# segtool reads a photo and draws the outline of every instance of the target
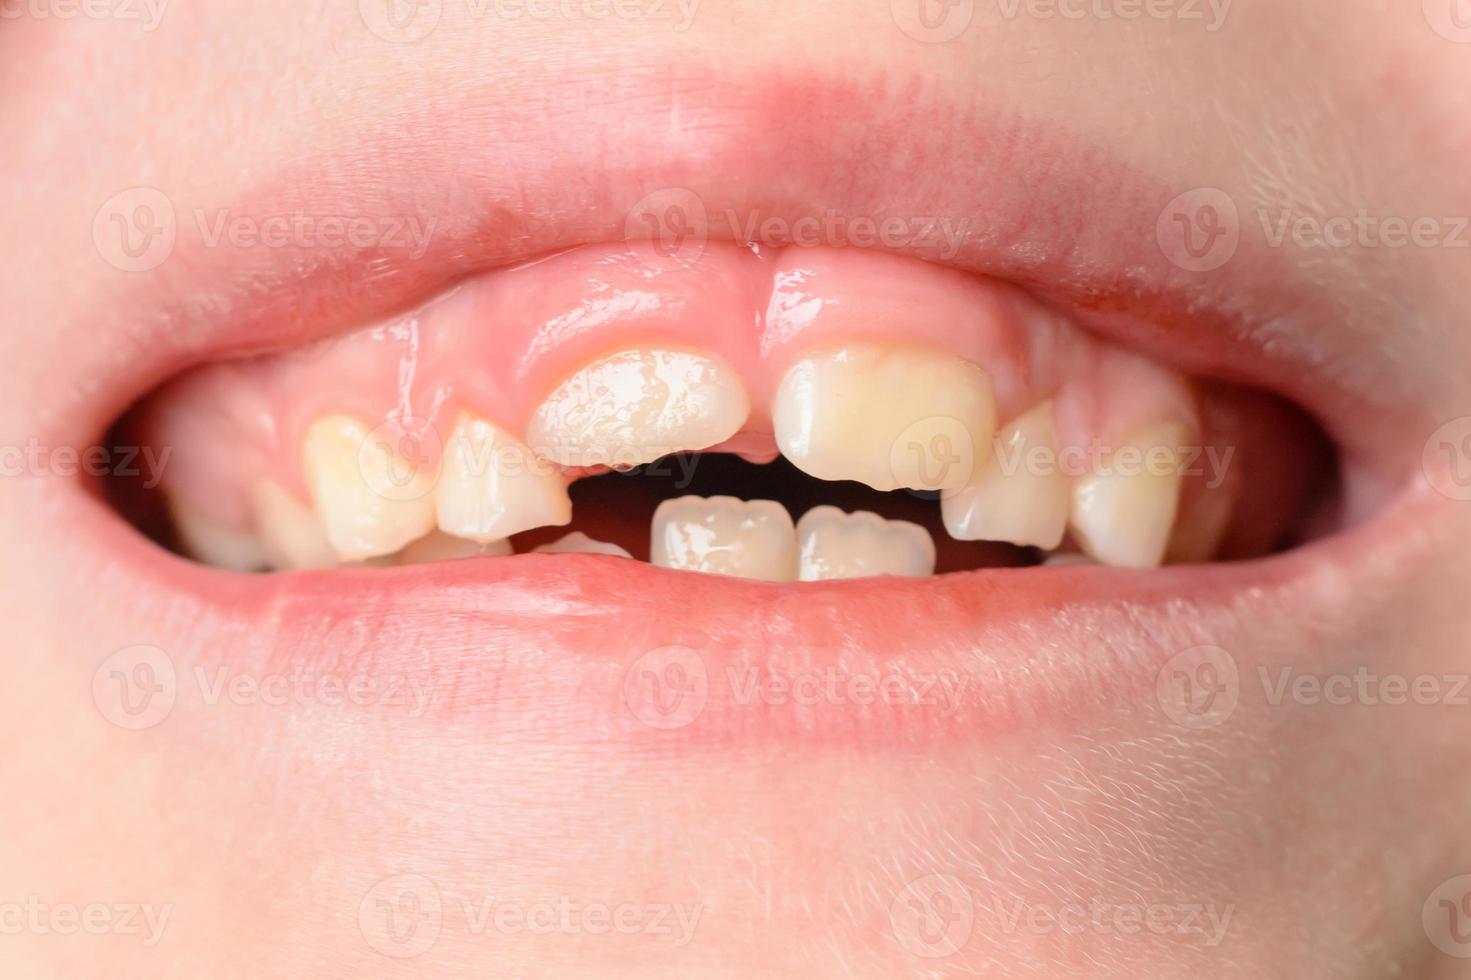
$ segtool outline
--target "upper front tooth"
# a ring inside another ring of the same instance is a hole
[[[269,563],[276,569],[325,569],[337,566],[337,556],[328,540],[321,521],[311,509],[273,481],[263,479],[253,490],[252,501],[256,523],[262,537]]]
[[[921,577],[932,575],[936,560],[936,550],[930,534],[922,527],[911,522],[886,520],[871,512],[861,511],[848,514],[835,507],[823,505],[811,509],[799,520],[796,531],[800,549],[800,577],[802,581],[854,578],[882,575]]]
[[[539,546],[533,549],[533,553],[556,554],[600,554],[631,558],[632,556],[627,550],[613,543],[598,541],[581,532],[574,531],[551,543]]]
[[[527,437],[536,451],[566,466],[630,468],[676,452],[705,449],[724,441],[740,430],[749,413],[749,402],[742,382],[731,368],[715,359],[688,352],[650,348],[626,350],[599,359],[568,378],[536,409]]]
[[[1064,538],[1069,510],[1070,482],[1059,464],[1059,447],[1051,403],[1043,403],[1003,428],[997,438],[996,452],[978,468],[973,481],[961,490],[943,497],[941,507],[945,525],[952,539],[1002,541],[1048,549],[1056,548]]]
[[[995,429],[994,393],[988,374],[978,366],[957,356],[930,351],[858,345],[805,357],[790,368],[780,384],[772,409],[775,438],[783,454],[806,473],[824,480],[857,480],[877,489],[957,490],[969,483],[974,467],[985,461]]]
[[[733,497],[721,496],[706,498],[687,496],[663,502],[657,509],[652,523],[651,562],[657,566],[771,581],[792,581],[796,576],[796,541],[791,517],[778,502],[763,500],[745,502]]]
[[[535,527],[568,524],[573,510],[563,477],[549,464],[534,457],[527,447],[485,419],[466,414],[460,417],[445,446],[444,460],[435,497],[438,527],[448,534],[477,541],[495,541]]]
[[[1144,427],[1111,454],[1101,472],[1084,477],[1074,485],[1070,520],[1074,534],[1084,552],[1104,564],[1128,567],[1154,567],[1162,562],[1178,508],[1182,482],[1181,447],[1189,438],[1189,429],[1181,423],[1167,422]]]
[[[304,445],[304,468],[309,492],[333,548],[344,561],[391,554],[435,527],[434,472],[420,461],[403,459],[385,439],[374,436],[364,424],[348,416],[334,415],[317,420],[307,432]]]

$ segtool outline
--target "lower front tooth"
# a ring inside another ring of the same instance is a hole
[[[1074,485],[1070,521],[1076,539],[1084,552],[1101,563],[1111,566],[1145,568],[1158,566],[1162,562],[1177,513],[1183,479],[1181,448],[1189,439],[1187,426],[1171,422],[1144,427],[1111,454],[1102,471],[1082,478]]]
[[[745,502],[733,497],[721,496],[706,498],[687,496],[661,503],[653,517],[650,561],[657,566],[769,581],[794,581],[797,568],[796,540],[791,517],[778,502],[761,500]]]
[[[456,537],[436,530],[407,545],[398,556],[398,564],[414,564],[477,557],[490,557],[507,556],[514,552],[509,540],[482,542]]]
[[[633,557],[627,550],[613,543],[598,541],[581,532],[574,531],[554,542],[533,548],[533,553],[554,554],[601,554],[629,558]]]
[[[927,530],[912,522],[886,520],[871,512],[861,511],[848,514],[832,506],[820,506],[808,511],[799,521],[796,529],[800,552],[799,578],[803,581],[855,578],[884,575],[923,577],[933,574],[936,560],[935,544]]]
[[[435,528],[434,473],[419,462],[402,459],[386,441],[374,436],[362,422],[340,415],[321,418],[307,432],[304,447],[304,465],[309,491],[328,538],[340,558],[349,561],[391,554]]]

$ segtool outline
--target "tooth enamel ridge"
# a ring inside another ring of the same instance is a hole
[[[835,507],[824,505],[809,510],[797,524],[796,532],[799,545],[799,578],[803,581],[858,578],[885,575],[922,578],[933,574],[936,560],[935,544],[927,530],[911,522],[887,520],[872,512],[860,511],[849,514]]]
[[[779,503],[767,500],[744,501],[728,496],[709,497],[686,496],[661,503],[652,519],[650,561],[655,566],[777,582],[795,580],[797,568],[796,536],[790,515]]]

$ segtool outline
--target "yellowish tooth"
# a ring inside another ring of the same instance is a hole
[[[275,569],[323,569],[336,567],[338,559],[315,512],[273,481],[263,480],[253,488],[252,501],[255,520],[260,532],[269,564]]]
[[[526,436],[534,451],[568,467],[610,466],[624,470],[676,452],[706,449],[730,438],[745,424],[750,405],[742,381],[732,368],[717,359],[683,351],[641,347],[608,355],[576,372],[553,391],[535,412]]]
[[[959,490],[969,482],[975,468],[986,460],[995,431],[994,389],[984,369],[955,355],[923,350],[855,345],[806,356],[787,370],[772,405],[775,438],[784,456],[807,474],[829,481],[856,480],[880,490]]]
[[[859,511],[849,514],[835,507],[823,505],[809,510],[798,523],[796,530],[800,553],[799,576],[802,581],[857,578],[884,575],[923,577],[933,574],[936,560],[935,544],[927,530],[911,522],[886,520],[871,512]]]
[[[952,539],[968,541],[999,541],[1050,549],[1058,547],[1065,535],[1070,503],[1070,484],[1059,464],[1059,446],[1051,402],[1038,406],[1002,428],[997,437],[995,453],[977,469],[971,484],[942,498],[941,507],[946,528]]]
[[[1102,472],[1083,477],[1074,484],[1070,522],[1075,537],[1084,552],[1101,563],[1117,567],[1153,568],[1162,562],[1179,505],[1182,482],[1182,448],[1189,439],[1189,427],[1177,422],[1163,422],[1144,427],[1111,453]]]
[[[528,447],[486,420],[464,413],[457,422],[445,446],[444,458],[435,496],[438,527],[447,534],[477,541],[495,541],[535,527],[565,525],[571,520],[572,508],[565,480],[553,465],[534,456]]]
[[[481,542],[453,536],[438,530],[434,530],[407,545],[399,554],[397,564],[403,565],[469,558],[507,556],[514,552],[509,541],[503,540]]]
[[[307,432],[304,445],[304,468],[308,490],[334,550],[344,562],[390,554],[435,528],[434,471],[422,463],[403,459],[388,442],[375,436],[360,421],[340,414],[318,419]]]
[[[229,527],[189,507],[174,502],[171,506],[172,517],[181,542],[188,553],[199,561],[219,568],[241,572],[257,571],[267,566],[267,555],[259,537],[253,529]]]
[[[533,553],[554,554],[599,554],[629,558],[633,557],[627,550],[615,544],[596,540],[581,532],[574,531],[551,543],[539,546],[533,549]]]
[[[687,496],[662,502],[653,517],[651,540],[651,563],[658,566],[769,581],[794,581],[797,568],[796,542],[791,517],[781,504],[768,500],[744,501],[728,496],[709,497]]]

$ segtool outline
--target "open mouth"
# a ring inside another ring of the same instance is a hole
[[[201,366],[157,390],[123,424],[157,458],[173,453],[160,484],[179,550],[205,563],[236,571],[326,569],[349,563],[384,567],[457,558],[505,559],[517,552],[610,554],[680,570],[775,582],[903,576],[992,567],[1080,561],[1132,569],[1260,556],[1321,530],[1334,485],[1326,441],[1302,411],[1259,391],[1201,380],[1090,333],[1015,287],[920,262],[853,249],[748,247],[714,242],[683,250],[624,245],[586,246],[468,279],[411,312],[303,347]]]
[[[973,700],[945,719],[963,733],[1051,702],[1137,704],[1179,650],[1251,627],[1241,609],[1316,597],[1327,611],[1347,601],[1337,579],[1404,533],[1354,534],[1400,499],[1413,465],[1397,436],[1413,410],[1381,377],[1348,368],[1350,352],[1301,340],[1293,318],[1310,300],[1245,242],[1236,260],[1207,274],[1181,268],[1157,242],[1158,220],[1178,191],[1112,166],[1108,193],[1092,194],[1100,158],[1025,133],[1056,164],[1045,183],[1003,181],[988,166],[1022,151],[953,111],[815,82],[806,100],[789,78],[712,109],[723,133],[791,133],[792,153],[778,164],[732,136],[687,155],[656,153],[665,123],[657,111],[622,121],[649,130],[586,191],[576,183],[592,149],[547,132],[556,160],[515,170],[503,144],[469,148],[455,168],[375,145],[377,179],[357,191],[361,212],[448,224],[410,255],[380,243],[263,248],[181,229],[173,263],[190,274],[153,281],[154,326],[120,329],[93,365],[108,381],[57,409],[56,420],[147,449],[159,472],[57,500],[92,531],[113,589],[145,583],[151,606],[203,625],[164,639],[184,659],[431,671],[444,707],[530,705],[553,686],[602,732],[642,724],[618,710],[630,666],[651,651],[689,650],[710,673],[705,726],[719,726],[724,664],[789,674],[817,668],[911,678],[917,672],[967,678]],[[834,168],[871,150],[874,135],[845,130],[809,105],[864,104],[893,139],[895,173],[921,150],[934,172],[902,187],[879,165],[827,191]],[[837,216],[883,228],[896,213],[929,216],[899,229],[965,227],[958,237],[858,244],[828,228]],[[307,176],[261,191],[249,214],[288,214],[331,188]],[[894,704],[862,725],[888,718],[913,735],[915,717]],[[851,731],[852,705],[825,706],[835,731]],[[816,212],[818,241],[794,234]],[[516,173],[516,208],[498,184]],[[748,714],[724,730],[750,735]]]

